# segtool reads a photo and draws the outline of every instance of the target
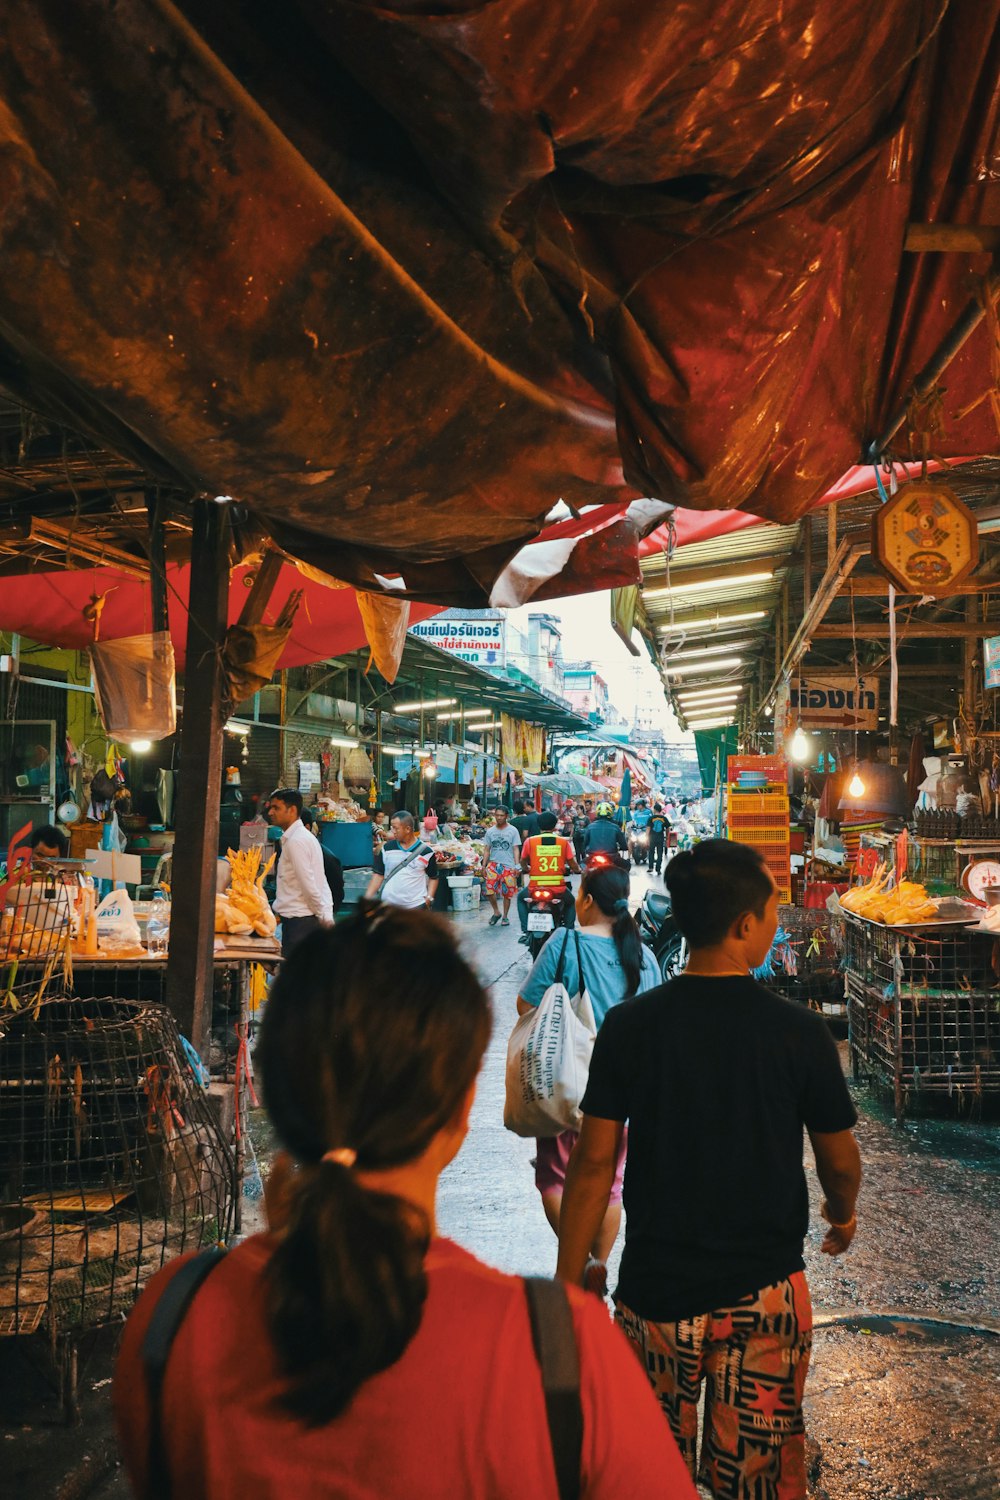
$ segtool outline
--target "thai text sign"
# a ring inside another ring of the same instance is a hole
[[[988,689],[1000,688],[1000,636],[983,639],[984,667],[984,687]]]
[[[505,663],[505,618],[455,618],[438,616],[411,626],[411,633],[441,649],[481,667],[503,667]]]
[[[791,686],[790,700],[791,714],[805,727],[846,728],[864,730],[875,730],[878,722],[878,677],[870,676],[860,680],[851,674],[804,675],[798,683]]]

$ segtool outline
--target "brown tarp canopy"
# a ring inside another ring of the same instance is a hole
[[[864,452],[976,289],[989,255],[904,251],[907,223],[1000,224],[996,138],[1000,0],[826,0],[493,0],[378,3],[304,0],[6,0],[0,67],[0,383],[25,402],[94,435],[165,482],[247,501],[284,548],[365,589],[397,574],[411,596],[479,603],[560,499],[575,509],[643,497],[791,519]],[[942,407],[923,420],[936,455],[995,449],[990,402],[957,417],[991,383],[988,322],[950,365]],[[622,565],[595,556],[588,586],[608,581]]]

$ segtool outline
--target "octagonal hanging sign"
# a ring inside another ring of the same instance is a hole
[[[901,593],[947,597],[976,566],[979,553],[977,523],[973,513],[948,485],[942,483],[923,481],[905,484],[872,516],[872,560]]]

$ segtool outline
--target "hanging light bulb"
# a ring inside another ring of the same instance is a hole
[[[805,761],[809,756],[811,748],[811,740],[799,724],[797,725],[790,744],[790,753],[793,759],[800,763]]]
[[[852,798],[857,799],[862,797],[865,793],[866,789],[865,784],[857,768],[856,768],[848,787],[848,795]]]

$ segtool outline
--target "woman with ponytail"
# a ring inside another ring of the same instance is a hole
[[[489,1001],[444,923],[428,914],[382,907],[306,937],[285,962],[267,1003],[255,1060],[271,1124],[283,1149],[267,1183],[270,1230],[237,1244],[207,1274],[174,1336],[158,1401],[147,1383],[148,1332],[173,1277],[191,1258],[173,1262],[154,1278],[127,1324],[116,1374],[116,1414],[126,1466],[138,1500],[453,1500],[558,1500],[554,1457],[523,1281],[493,1271],[436,1232],[437,1177],[462,1147],[491,1023]],[[641,1491],[694,1500],[680,1458],[638,1362],[593,1299],[566,1288],[581,1369],[581,1497],[623,1497]],[[149,1443],[154,1399],[162,1442]]]
[[[598,1030],[611,1007],[660,984],[662,979],[651,951],[643,945],[629,907],[629,875],[615,865],[587,869],[582,878],[576,903],[578,942],[573,930],[561,929],[551,936],[537,958],[517,1003],[519,1015],[538,1005],[555,978],[562,957],[562,979],[570,995],[587,988]],[[574,1130],[536,1141],[535,1180],[548,1222],[558,1236],[566,1168],[577,1137]],[[587,1288],[603,1296],[607,1285],[607,1260],[620,1228],[622,1192],[627,1140],[624,1136],[608,1210],[593,1244],[585,1278]]]

